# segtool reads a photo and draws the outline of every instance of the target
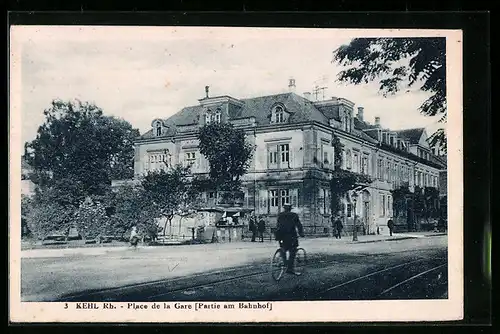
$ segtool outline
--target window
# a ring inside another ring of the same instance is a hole
[[[166,170],[167,168],[170,164],[170,155],[168,154],[168,150],[163,150],[165,151],[157,152],[152,152],[148,154],[148,162],[149,166],[148,170],[154,171],[163,170],[161,169]]]
[[[385,195],[381,194],[380,197],[381,195],[380,212],[380,217],[385,217],[386,203],[386,199]]]
[[[354,153],[353,156],[353,171],[357,173],[359,172],[359,157],[358,153]]]
[[[279,148],[281,159],[281,163],[288,163],[289,161],[289,144],[281,144],[280,143]]]
[[[273,207],[278,207],[278,191],[276,190],[270,190],[269,192],[270,206]]]
[[[347,204],[347,217],[350,217],[348,218],[352,217],[352,204],[348,203],[350,204]]]
[[[209,198],[211,199],[215,198],[215,192],[209,192]]]
[[[348,150],[346,152],[346,163],[347,169],[352,169],[352,159],[351,152],[352,151]]]
[[[377,164],[377,178],[380,180],[384,179],[383,178],[383,161],[382,159],[378,159]]]
[[[208,112],[206,115],[205,113],[205,122],[206,124],[210,124],[211,122],[211,116]]]
[[[281,123],[285,122],[285,118],[284,111],[282,107],[279,106],[275,108],[274,115],[274,119],[275,123]]]
[[[187,165],[190,166],[194,165],[196,162],[196,156],[195,152],[186,152],[185,159]]]
[[[346,116],[345,115],[342,119],[342,126],[344,131],[348,131],[348,117]]]
[[[221,121],[221,112],[219,110],[213,115],[212,116],[213,122],[218,123],[222,122]]]
[[[384,179],[385,181],[389,181],[390,173],[390,163],[387,159],[385,162],[384,175]]]
[[[392,213],[391,207],[392,209],[392,198],[389,194],[387,197],[387,213],[390,217]]]
[[[368,171],[368,156],[364,155],[362,159],[362,172],[363,174],[367,175],[369,174]]]
[[[161,136],[162,134],[162,126],[161,122],[156,122],[156,136]]]
[[[290,166],[290,148],[289,144],[273,144],[267,146],[268,152],[267,151],[268,159],[268,169],[289,168]]]
[[[291,204],[290,197],[290,191],[287,189],[283,189],[285,190],[281,190],[280,194],[281,200],[281,207],[285,206],[283,205]]]
[[[321,214],[325,214],[326,212],[326,190],[322,188],[319,189],[318,203],[319,213]]]

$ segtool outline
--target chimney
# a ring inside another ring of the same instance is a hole
[[[209,86],[205,86],[206,98],[209,98]]]
[[[290,78],[289,81],[289,86],[288,84],[289,92],[295,92],[295,88],[296,88],[295,84],[295,80],[294,78]]]
[[[310,101],[311,101],[311,93],[309,92],[304,92],[303,94],[304,98],[305,98]]]
[[[358,112],[357,116],[358,120],[363,121],[364,121],[363,116],[364,118],[364,107],[358,107]]]
[[[375,126],[380,127],[380,118],[381,117],[377,116],[375,118]]]

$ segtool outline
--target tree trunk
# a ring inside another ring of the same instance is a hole
[[[180,216],[179,223],[179,237],[181,234],[181,228],[182,230],[181,224],[183,217],[184,216]]]

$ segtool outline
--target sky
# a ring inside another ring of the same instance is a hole
[[[429,135],[443,125],[437,123],[437,119],[420,115],[418,108],[428,95],[417,90],[385,98],[379,93],[377,84],[357,85],[340,84],[336,80],[337,73],[343,68],[331,63],[333,50],[359,36],[359,32],[325,29],[279,29],[155,27],[42,27],[32,26],[12,33],[11,42],[16,43],[20,68],[21,137],[23,142],[36,139],[36,131],[44,121],[43,111],[50,106],[53,99],[90,101],[103,109],[105,115],[113,115],[126,120],[143,133],[149,129],[154,118],[167,118],[186,106],[197,105],[199,99],[205,97],[205,86],[210,86],[210,96],[229,95],[236,98],[246,98],[273,94],[288,91],[288,79],[295,78],[298,94],[312,90],[316,84],[327,87],[325,97],[343,97],[364,108],[365,121],[373,122],[375,116],[380,116],[382,126],[394,129],[426,127]]]

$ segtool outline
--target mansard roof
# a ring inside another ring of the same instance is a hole
[[[230,113],[230,120],[255,117],[256,123],[261,126],[271,124],[270,113],[273,106],[277,104],[281,104],[285,106],[286,110],[290,114],[289,123],[296,123],[306,121],[316,121],[325,124],[329,124],[329,119],[320,111],[316,108],[312,102],[294,93],[284,93],[245,99],[241,99],[242,106],[231,106]],[[206,110],[202,105],[186,107],[163,121],[167,129],[163,136],[173,136],[176,132],[176,127],[190,125],[198,124],[200,118]],[[149,138],[153,137],[153,132],[151,129],[139,138]]]

